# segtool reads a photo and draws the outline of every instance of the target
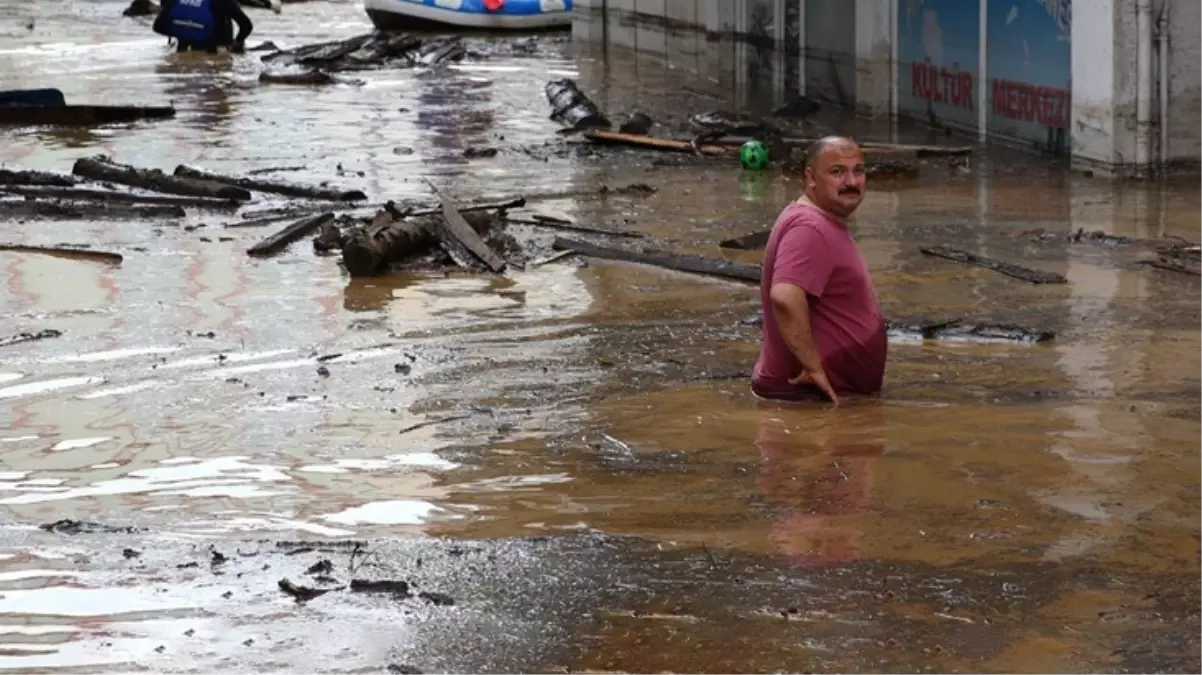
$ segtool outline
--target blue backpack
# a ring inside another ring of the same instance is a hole
[[[210,43],[216,38],[216,20],[212,8],[212,0],[176,0],[168,10],[167,19],[169,35],[182,42],[195,43]]]

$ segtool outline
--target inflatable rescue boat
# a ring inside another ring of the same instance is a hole
[[[364,0],[366,13],[378,30],[410,30],[458,28],[474,30],[526,31],[570,28],[573,0]]]

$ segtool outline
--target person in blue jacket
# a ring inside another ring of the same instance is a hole
[[[244,52],[245,42],[253,30],[253,24],[242,9],[237,0],[163,0],[160,11],[152,27],[155,32],[175,39],[178,45],[177,51],[201,51],[214,53],[224,47],[235,53]],[[237,23],[238,31],[234,36],[231,22]]]

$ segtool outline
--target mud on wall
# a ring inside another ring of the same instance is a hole
[[[1071,0],[897,0],[898,113],[939,125],[1013,141],[1057,154],[1068,154],[1071,116]]]
[[[689,80],[690,87],[708,87],[716,93],[731,94],[736,102],[753,110],[778,104],[791,94],[802,93],[850,106],[865,105],[872,111],[888,111],[888,92],[877,100],[858,101],[856,45],[857,41],[857,3],[841,0],[576,0],[573,32],[578,39],[632,49],[643,55],[658,55],[672,65],[693,68],[705,77]],[[870,0],[887,6],[889,0]]]

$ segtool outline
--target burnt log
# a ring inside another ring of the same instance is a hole
[[[5,347],[32,341],[60,337],[63,333],[56,329],[44,329],[36,333],[21,333],[11,336],[0,338],[0,347]]]
[[[108,190],[58,186],[32,185],[0,185],[0,193],[4,193],[36,198],[63,200],[92,201],[137,204],[148,204],[217,209],[237,208],[241,205],[240,201],[216,199],[201,197],[184,197],[138,194]]]
[[[671,270],[695,273],[720,278],[756,283],[760,282],[761,268],[757,265],[752,265],[688,254],[682,254],[647,248],[635,250],[594,244],[587,242],[562,238],[556,238],[551,246],[557,250],[570,250],[586,256],[655,266]]]
[[[148,219],[181,218],[186,215],[184,209],[177,205],[146,205],[115,203],[95,203],[81,204],[61,202],[45,202],[26,199],[22,201],[0,201],[0,216],[11,218],[37,218],[79,220],[84,219]]]
[[[263,180],[219,174],[179,164],[173,173],[177,177],[226,185],[249,190],[317,200],[336,201],[361,201],[368,197],[360,190],[345,190]]]
[[[0,185],[51,186],[72,186],[78,183],[78,179],[72,176],[40,171],[26,170],[12,170],[0,168]]]
[[[124,259],[120,253],[95,250],[81,246],[43,246],[5,243],[0,243],[0,252],[11,252],[40,254],[68,259],[120,264]]]
[[[552,108],[551,119],[567,127],[566,131],[589,129],[610,129],[612,124],[591,99],[586,96],[573,79],[562,79],[549,82],[545,85],[545,94]]]
[[[112,162],[106,158],[100,157],[82,158],[75,162],[72,173],[90,179],[115,183],[162,193],[222,199],[248,200],[252,197],[249,192],[242,188],[224,184],[169,175],[158,169],[142,169]]]
[[[368,225],[354,229],[345,234],[342,243],[343,264],[351,276],[370,276],[386,273],[391,264],[426,252],[439,244],[438,233],[444,223],[442,214],[397,219],[394,211],[382,209]],[[471,229],[480,234],[487,233],[497,217],[494,211],[465,211],[461,213]]]
[[[719,243],[719,247],[723,248],[739,250],[757,250],[765,248],[771,235],[771,230],[764,230],[742,236],[725,240]]]
[[[271,255],[282,250],[292,243],[308,235],[334,219],[334,213],[327,212],[296,221],[278,232],[252,246],[247,250],[247,254],[253,256],[264,256]]]
[[[1060,274],[1032,269],[945,246],[920,247],[922,254],[950,260],[991,270],[1010,277],[1036,284],[1060,284],[1067,283],[1067,278]]]
[[[334,76],[319,70],[312,70],[298,73],[276,73],[264,72],[260,74],[259,81],[263,83],[274,84],[299,85],[323,85],[335,83]]]

